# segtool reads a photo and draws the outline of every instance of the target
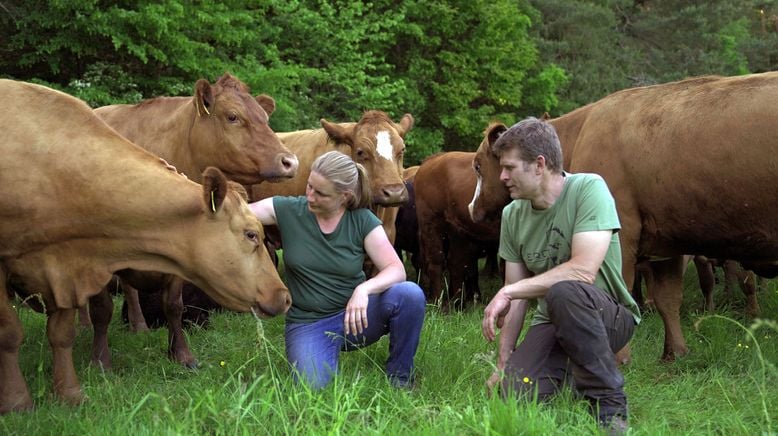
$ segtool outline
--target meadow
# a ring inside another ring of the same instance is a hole
[[[131,335],[120,318],[121,297],[116,297],[116,312],[109,331],[114,369],[105,373],[89,364],[92,331],[79,329],[74,350],[75,367],[88,400],[78,408],[61,404],[53,398],[51,384],[51,354],[45,334],[45,317],[17,303],[17,311],[26,331],[20,362],[36,406],[32,412],[10,414],[0,417],[0,434],[13,435],[133,435],[266,434],[343,435],[364,434],[463,435],[592,435],[600,432],[585,403],[566,390],[550,404],[538,405],[490,397],[483,384],[494,369],[496,345],[484,342],[480,330],[483,301],[456,313],[443,314],[435,304],[429,305],[416,362],[420,377],[418,385],[411,391],[393,389],[384,378],[383,364],[387,356],[387,337],[370,348],[341,355],[341,373],[332,385],[317,393],[293,383],[283,353],[283,317],[259,321],[248,315],[216,312],[208,328],[192,327],[187,331],[189,343],[200,364],[198,370],[187,370],[165,358],[166,329]],[[758,294],[763,317],[755,320],[744,318],[744,299],[739,290],[727,297],[718,284],[714,296],[718,306],[715,313],[705,313],[693,266],[685,276],[682,323],[690,354],[671,363],[659,361],[665,331],[658,313],[647,311],[631,342],[633,362],[623,368],[630,405],[630,434],[638,435],[721,434],[775,435],[778,430],[778,279],[770,281]],[[484,301],[500,287],[498,279],[483,278]]]

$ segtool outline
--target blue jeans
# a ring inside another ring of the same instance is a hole
[[[285,330],[286,354],[296,381],[304,381],[313,389],[323,388],[330,382],[337,369],[340,350],[351,351],[376,342],[385,334],[389,334],[389,354],[386,364],[386,373],[394,385],[402,385],[411,383],[413,375],[413,363],[419,340],[425,313],[425,299],[422,289],[415,283],[407,281],[395,285],[380,294],[369,296],[367,312],[368,326],[361,334],[344,336],[344,311],[330,317],[310,323],[286,323]]]

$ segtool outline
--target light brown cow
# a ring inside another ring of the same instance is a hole
[[[77,308],[102,289],[114,272],[126,268],[157,271],[178,275],[196,284],[224,307],[237,311],[250,311],[264,317],[286,312],[291,299],[266,251],[262,249],[263,227],[249,210],[245,201],[216,168],[206,169],[203,187],[166,168],[159,158],[127,141],[99,119],[84,102],[47,87],[0,79],[0,92],[14,109],[6,114],[6,127],[0,140],[3,162],[0,166],[0,299],[0,413],[29,408],[33,405],[17,359],[22,338],[22,327],[8,300],[7,285],[19,293],[38,294],[48,316],[47,334],[52,348],[54,392],[67,403],[79,403],[83,397],[73,364],[72,351],[75,334],[74,316]]]
[[[413,125],[413,117],[409,114],[405,114],[399,123],[395,123],[386,113],[379,111],[367,111],[358,122],[334,123],[321,119],[322,129],[305,130],[278,134],[286,146],[295,153],[300,161],[300,169],[294,178],[280,183],[253,185],[250,194],[251,201],[256,201],[275,195],[297,196],[304,194],[312,163],[319,156],[329,151],[338,150],[350,156],[354,161],[363,165],[367,171],[372,189],[373,203],[382,206],[393,206],[403,204],[408,198],[402,178],[403,166],[403,157],[405,149],[404,137]]]
[[[268,125],[269,117],[275,109],[275,100],[265,95],[252,96],[247,86],[238,79],[226,73],[214,85],[203,79],[196,82],[193,97],[159,97],[134,105],[112,105],[95,109],[96,113],[107,123],[132,142],[163,158],[192,180],[200,183],[202,171],[209,166],[217,167],[230,179],[243,184],[249,184],[287,179],[295,176],[299,161],[280,141]],[[131,330],[140,331],[148,329],[141,313],[136,287],[150,293],[163,288],[165,312],[168,316],[169,339],[168,354],[174,360],[188,367],[196,367],[196,361],[187,344],[182,328],[183,303],[181,297],[182,282],[166,275],[121,271],[122,287],[127,301]],[[111,363],[107,340],[107,330],[112,312],[96,315],[93,363],[109,369]],[[98,297],[105,305],[110,303],[107,291]]]
[[[778,172],[778,104],[778,72],[733,77],[705,77],[620,91],[551,121],[558,133],[563,147],[565,169],[574,172],[595,172],[604,177],[615,198],[622,226],[620,235],[623,257],[623,274],[626,282],[632,285],[635,263],[645,257],[655,256],[668,257],[665,261],[650,262],[656,284],[652,290],[657,308],[665,324],[664,359],[672,359],[688,351],[680,326],[681,284],[684,253],[696,253],[712,257],[748,261],[775,261],[778,257],[778,184],[764,182],[773,179]],[[484,178],[484,191],[498,189],[500,180]]]
[[[477,179],[472,167],[475,152],[448,152],[431,156],[421,164],[414,178],[414,185],[421,272],[420,285],[426,292],[429,300],[438,302],[444,290],[442,280],[446,269],[450,278],[447,298],[440,301],[446,305],[471,299],[478,292],[477,261],[484,251],[495,247],[499,239],[500,218],[475,223],[470,217],[467,206],[476,189]],[[507,128],[503,123],[493,123],[485,130],[482,145],[494,143]],[[467,280],[468,294],[463,298],[462,291]]]
[[[275,101],[267,95],[251,96],[248,86],[226,72],[214,85],[204,79],[198,80],[195,85],[193,97],[158,97],[133,105],[111,105],[98,108],[94,111],[108,124],[129,140],[163,158],[196,182],[200,182],[204,169],[210,166],[218,167],[228,179],[247,185],[268,181],[278,181],[294,177],[298,167],[298,160],[281,142],[269,125],[269,117],[275,109]]]
[[[321,118],[322,129],[305,130],[278,134],[285,145],[297,155],[300,161],[300,169],[295,177],[290,180],[279,183],[252,185],[250,196],[251,201],[257,201],[274,195],[295,196],[304,195],[312,163],[319,156],[329,151],[338,150],[350,156],[354,161],[363,165],[370,179],[374,206],[394,206],[402,204],[407,201],[408,195],[402,178],[403,168],[403,157],[405,149],[404,136],[413,127],[414,118],[409,114],[405,114],[399,123],[395,123],[386,113],[379,111],[367,111],[358,122],[333,123]],[[394,233],[394,220],[390,213],[383,217],[383,226],[389,235]],[[272,232],[268,226],[268,233]]]

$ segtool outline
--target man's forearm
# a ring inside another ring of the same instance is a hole
[[[503,327],[500,331],[499,347],[498,366],[503,367],[514,350],[522,329],[527,309],[527,300],[513,300],[511,303],[511,308],[504,321]]]
[[[511,300],[541,298],[545,296],[549,288],[555,284],[562,281],[572,280],[585,282],[590,284],[594,282],[594,276],[584,268],[568,261],[557,266],[541,274],[526,278],[506,286],[499,290]]]

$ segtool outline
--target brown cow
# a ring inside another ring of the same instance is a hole
[[[760,314],[760,310],[757,297],[757,281],[765,279],[758,277],[751,271],[744,269],[740,263],[732,260],[711,259],[700,255],[686,255],[683,262],[687,267],[690,262],[694,262],[701,291],[704,298],[704,309],[709,312],[713,312],[715,308],[713,297],[713,289],[716,282],[715,268],[720,267],[724,274],[724,293],[729,296],[735,286],[739,285],[746,299],[745,311],[748,316],[755,317]],[[654,306],[652,291],[654,284],[651,262],[647,260],[636,264],[634,285],[632,291],[633,296],[640,306]],[[643,298],[641,279],[646,281],[646,288],[647,298]]]
[[[269,117],[275,109],[275,101],[267,95],[251,96],[248,86],[226,72],[213,86],[205,79],[197,80],[192,97],[158,97],[133,105],[111,105],[98,108],[94,111],[108,124],[129,140],[163,158],[196,182],[200,182],[204,169],[210,166],[218,167],[228,179],[247,185],[268,181],[278,181],[294,177],[298,167],[298,160],[281,142],[269,125]]]
[[[275,109],[275,100],[265,95],[252,96],[247,86],[238,79],[226,73],[214,85],[203,79],[196,82],[193,97],[160,97],[148,100],[136,105],[112,105],[95,109],[96,113],[108,124],[129,140],[163,158],[192,180],[200,183],[202,170],[209,166],[217,167],[230,179],[243,184],[248,184],[287,179],[295,176],[299,161],[280,141],[268,125],[269,117]],[[181,319],[184,308],[181,298],[181,281],[165,275],[122,271],[119,274],[127,303],[131,330],[140,331],[148,329],[141,312],[136,288],[150,293],[162,289],[169,330],[168,353],[172,359],[188,367],[196,367],[196,361],[188,347],[182,328]],[[111,367],[107,338],[109,313],[98,317],[100,324],[96,324],[93,362],[105,368]],[[96,297],[108,302],[107,291],[104,296]]]
[[[0,289],[0,413],[29,408],[33,405],[17,359],[22,338],[22,327],[8,299],[7,285],[18,291],[38,295],[48,316],[47,334],[52,348],[54,391],[63,401],[76,404],[84,399],[73,365],[72,350],[75,335],[74,312],[102,289],[115,271],[127,268],[159,271],[184,277],[204,290],[220,304],[235,311],[251,311],[260,316],[270,316],[286,312],[291,299],[262,245],[263,228],[218,169],[206,169],[203,187],[167,169],[160,159],[126,140],[99,119],[84,102],[47,87],[0,79],[0,92],[14,109],[6,114],[6,127],[0,139],[3,163],[0,175]]]
[[[288,181],[279,183],[252,185],[250,196],[252,202],[276,195],[293,196],[304,195],[312,162],[320,155],[332,150],[340,150],[365,167],[372,188],[373,204],[377,206],[397,206],[407,201],[408,195],[402,178],[405,134],[412,128],[414,120],[410,114],[405,114],[399,123],[395,123],[386,113],[379,111],[365,112],[359,122],[333,123],[321,118],[322,129],[306,130],[278,134],[285,145],[297,155],[300,161],[300,169],[295,177]],[[389,214],[383,217],[383,226],[387,233],[393,235],[394,231],[394,218]]]
[[[398,207],[395,218],[394,235],[394,240],[393,244],[400,259],[409,259],[418,276],[420,269],[418,239],[418,223],[416,214],[415,197],[415,193],[413,185],[414,178],[419,166],[408,167],[403,170],[403,178],[408,194],[408,199],[406,203]]]
[[[404,137],[413,125],[413,117],[409,114],[405,114],[399,123],[393,122],[386,113],[379,111],[367,111],[358,122],[332,123],[324,119],[320,120],[323,129],[305,130],[277,134],[287,147],[295,153],[300,161],[300,169],[295,177],[282,183],[254,185],[251,190],[250,197],[252,202],[276,195],[296,196],[304,194],[312,162],[320,155],[332,150],[339,150],[348,155],[356,162],[364,166],[370,179],[374,204],[384,206],[397,206],[407,201],[407,194],[402,180],[403,158],[405,148]]]
[[[438,301],[444,289],[442,281],[444,269],[448,271],[450,279],[447,299],[443,303],[461,303],[477,294],[477,260],[486,248],[494,248],[499,240],[500,218],[474,223],[470,216],[468,206],[477,185],[476,175],[472,169],[475,152],[448,152],[430,156],[420,166],[414,179],[421,272],[420,284],[432,301]],[[482,145],[493,143],[507,127],[501,123],[493,123],[485,129]],[[463,284],[469,276],[469,286],[467,298],[462,297]]]
[[[663,358],[668,360],[688,352],[680,327],[681,284],[684,253],[696,253],[712,257],[745,261],[775,261],[778,257],[778,185],[764,182],[778,174],[778,110],[778,72],[733,77],[705,77],[620,91],[551,121],[559,134],[564,154],[564,168],[572,172],[593,172],[604,176],[615,198],[622,226],[620,233],[625,281],[632,285],[636,261],[653,256],[667,257],[667,260],[651,262],[655,283],[652,290],[657,308],[663,319],[666,333]],[[484,178],[484,191],[499,189],[500,180]]]

